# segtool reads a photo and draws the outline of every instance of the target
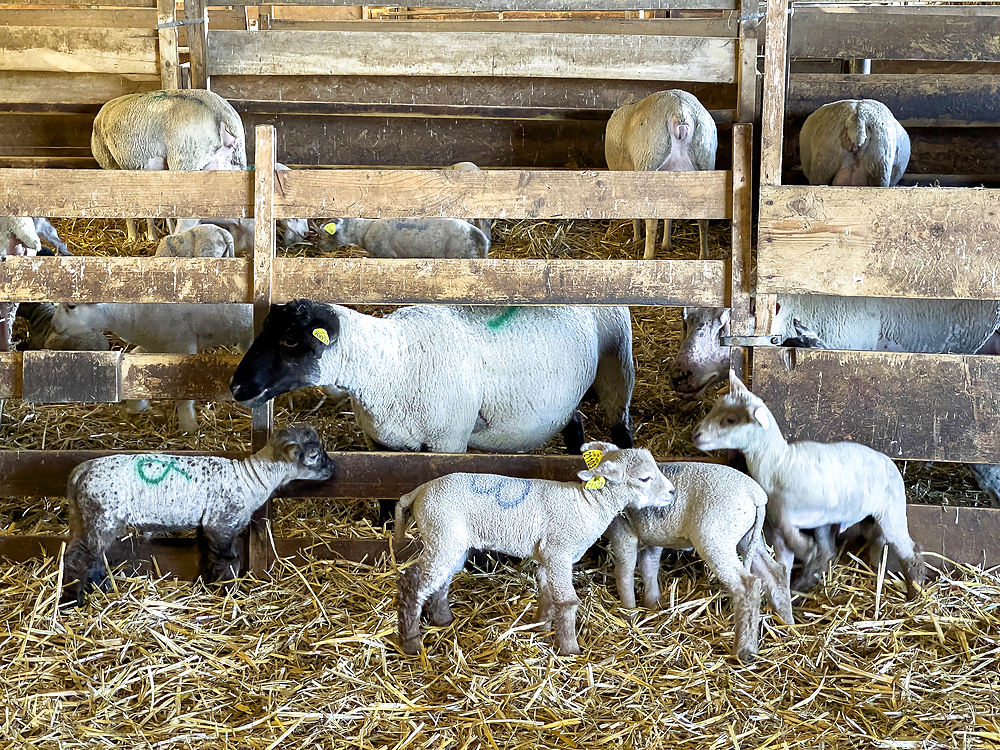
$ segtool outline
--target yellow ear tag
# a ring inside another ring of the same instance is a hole
[[[325,345],[330,345],[330,339],[327,331],[323,328],[317,328],[312,331],[312,335],[320,341]]]
[[[336,232],[337,227],[335,222],[330,222],[322,227],[323,231],[333,236]]]
[[[601,489],[606,485],[606,481],[605,477],[595,477],[583,483],[584,488],[589,489]]]
[[[603,456],[603,452],[594,448],[593,450],[589,450],[583,453],[583,457],[588,468],[589,469],[594,469],[600,462]]]

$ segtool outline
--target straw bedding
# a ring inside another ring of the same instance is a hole
[[[878,574],[849,556],[796,612],[800,625],[787,629],[765,608],[760,660],[748,668],[728,658],[733,635],[729,606],[699,560],[681,554],[663,569],[665,610],[630,617],[618,607],[609,564],[587,559],[575,571],[584,657],[557,658],[548,635],[528,629],[535,596],[530,565],[501,565],[492,573],[461,571],[452,587],[456,623],[446,628],[425,628],[426,655],[404,658],[395,646],[395,568],[391,560],[371,566],[317,560],[297,569],[281,560],[261,579],[245,578],[237,595],[225,597],[191,582],[118,576],[109,594],[96,592],[82,611],[57,611],[58,564],[53,558],[0,567],[0,697],[0,747],[255,748],[600,748],[604,747],[783,748],[1000,748],[997,714],[1000,578],[998,571],[963,569],[932,581],[915,603],[904,602],[899,581]],[[116,405],[68,407],[7,402],[0,430],[5,448],[152,448],[247,449],[250,430],[246,412],[232,403],[199,404],[200,432],[184,437],[159,414],[126,417]],[[636,307],[633,311],[638,381],[633,408],[640,442],[659,455],[695,455],[690,430],[708,406],[679,403],[670,393],[664,370],[681,337],[678,310]],[[628,222],[505,223],[497,227],[497,257],[638,257]],[[379,537],[372,500],[346,504],[315,500],[277,502],[275,536]],[[281,398],[275,421],[305,420],[316,424],[333,450],[362,449],[363,441],[353,421],[313,389]],[[961,467],[905,465],[910,500],[954,504],[987,504]],[[0,528],[11,534],[63,533],[59,498],[0,500]],[[75,252],[116,252],[124,233],[114,222],[61,221],[58,228]],[[676,257],[696,257],[697,228],[675,225]],[[725,245],[728,229],[721,224],[712,228],[712,247]],[[589,433],[601,436],[601,418],[591,414]],[[559,452],[555,440],[541,450]]]

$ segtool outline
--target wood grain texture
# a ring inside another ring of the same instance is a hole
[[[0,264],[0,301],[106,302],[249,302],[247,275],[248,263],[247,259],[165,258],[156,257],[142,258],[87,256],[67,257],[10,257]]]
[[[217,353],[190,355],[168,354],[131,353],[121,356],[120,379],[120,399],[189,399],[219,401],[231,401],[233,397],[229,389],[229,381],[242,355],[226,353]]]
[[[252,215],[252,172],[224,171],[189,172],[167,171],[62,170],[55,172],[14,169],[0,171],[0,214],[27,216],[102,218],[143,217],[209,217],[220,218],[246,217]]]
[[[34,26],[114,28],[148,28],[155,27],[157,23],[157,11],[153,9],[109,8],[51,8],[12,9],[8,7],[0,7],[0,26]]]
[[[787,8],[787,0],[767,0],[765,53],[762,100],[760,185],[775,185],[781,183],[784,130],[784,113],[786,88]]]
[[[997,272],[996,239],[1000,232],[1000,191],[938,188],[766,187],[761,188],[757,275],[758,293],[820,293],[851,296],[1000,299],[1000,276]]]
[[[159,74],[157,49],[158,39],[156,29],[72,28],[39,26],[33,27],[14,27],[0,26],[0,69],[100,73]]]
[[[0,352],[0,399],[11,398],[20,398],[22,383],[22,372],[23,354],[19,352]]]
[[[1000,77],[993,75],[880,74],[853,75],[791,74],[785,113],[791,117],[806,117],[824,104],[844,99],[876,99],[887,106],[904,127],[979,127],[1000,125]]]
[[[905,8],[880,6],[836,7],[796,6],[792,35],[789,42],[790,56],[800,57],[846,59],[857,58],[911,60],[976,61],[1000,61],[1000,9],[981,4],[973,7],[911,6]]]
[[[428,34],[414,32],[294,31],[247,32],[210,30],[208,42],[209,75],[307,75],[526,76],[724,82],[735,81],[735,40],[722,38],[635,36],[584,34],[542,34],[534,35],[500,32],[486,35],[470,32],[444,32]]]
[[[472,11],[610,11],[635,10],[636,0],[516,0],[502,3],[497,0],[435,0],[434,8],[456,8]],[[736,7],[733,0],[643,0],[642,5],[649,9],[667,8],[672,9],[715,9],[730,10]],[[356,4],[348,0],[283,0],[282,5],[339,6],[347,6]],[[35,2],[57,2],[57,0],[31,0]],[[138,2],[146,0],[132,0]]]
[[[731,171],[676,172],[512,171],[461,172],[446,170],[296,170],[282,175],[280,192],[275,197],[275,218],[318,217],[464,216],[514,219],[529,218],[731,218]]]
[[[180,69],[178,27],[171,25],[177,20],[176,5],[176,0],[158,0],[157,26],[158,42],[158,62],[160,71],[161,85],[162,90],[175,90],[180,88]]]
[[[1000,378],[1000,358],[989,356],[897,353],[767,348],[754,349],[753,390],[767,402],[788,440],[856,441],[893,457],[920,460],[1000,463],[1000,404],[996,396],[996,384]],[[793,359],[790,372],[781,352],[788,351]]]
[[[22,400],[34,402],[61,403],[79,402],[92,403],[117,402],[121,398],[119,384],[119,369],[122,355],[121,351],[88,351],[78,352],[56,351],[28,351],[23,354],[23,375]]]
[[[738,15],[734,12],[721,17],[709,18],[632,19],[628,18],[548,18],[485,20],[402,20],[381,18],[377,20],[332,20],[328,21],[271,19],[270,30],[303,31],[366,31],[389,32],[418,31],[422,33],[459,32],[492,33],[496,32],[618,34],[652,36],[738,37],[738,26],[734,19]]]
[[[4,103],[27,104],[47,103],[64,104],[89,104],[85,111],[96,113],[100,107],[109,100],[126,94],[157,90],[161,84],[160,75],[117,74],[18,71],[4,70],[4,87],[0,95]]]
[[[90,0],[18,0],[18,5],[45,7],[56,6],[60,8],[89,7],[95,4]],[[158,0],[101,0],[101,6],[107,8],[156,8]]]
[[[276,258],[273,302],[285,302],[299,297],[348,304],[404,304],[426,302],[449,304],[583,304],[724,306],[725,294],[724,261],[653,261],[437,260],[305,259]]]
[[[753,142],[752,123],[740,123],[733,128],[734,180],[733,203],[732,239],[727,290],[727,302],[730,309],[730,335],[739,336],[750,335],[752,319],[750,307],[750,296],[752,288],[753,181],[752,175]],[[740,377],[744,377],[747,360],[745,350],[733,348],[731,352],[731,366]]]
[[[207,41],[209,18],[205,0],[184,0],[184,17],[188,22],[201,21],[201,23],[189,23],[187,35],[192,88],[205,89],[210,89],[210,77],[208,72]]]

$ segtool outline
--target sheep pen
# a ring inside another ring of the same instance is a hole
[[[529,617],[535,598],[530,566],[501,564],[495,572],[461,571],[451,590],[456,623],[424,632],[431,659],[402,657],[395,641],[396,570],[391,561],[371,566],[342,561],[313,561],[297,568],[280,559],[263,577],[246,579],[232,598],[165,577],[116,577],[110,593],[95,592],[82,612],[57,611],[58,566],[53,558],[0,567],[4,695],[0,743],[28,747],[136,746],[164,748],[390,747],[394,748],[665,747],[991,747],[1000,741],[995,709],[1000,572],[965,568],[934,579],[915,603],[886,589],[901,586],[847,555],[795,613],[800,624],[791,632],[765,607],[761,654],[756,664],[745,668],[727,658],[733,635],[731,610],[700,561],[685,553],[667,558],[662,575],[664,609],[627,621],[617,602],[611,563],[586,559],[575,568],[583,657],[557,658],[548,634],[531,631]],[[6,401],[0,431],[6,449],[248,450],[250,414],[233,402],[198,403],[199,433],[185,436],[156,413],[126,416],[120,404],[50,405]],[[712,402],[690,405],[673,398],[665,368],[681,340],[680,309],[637,307],[632,309],[637,380],[633,403],[637,442],[659,456],[698,456],[690,432]],[[497,222],[494,257],[577,258],[638,258],[630,222],[518,222]],[[310,498],[276,500],[273,536],[382,538],[375,499],[350,504]],[[964,464],[902,463],[910,502],[989,505]],[[305,419],[316,426],[330,450],[364,450],[362,435],[349,414],[335,412],[317,388],[279,398],[275,424]],[[55,222],[74,254],[154,254],[155,244],[125,245],[124,222],[76,219]],[[7,534],[66,533],[61,498],[0,499],[0,525]],[[672,258],[698,257],[697,223],[676,222]],[[728,225],[713,221],[709,243],[716,257],[728,243]],[[602,418],[588,408],[588,439],[602,437]],[[316,255],[312,247],[299,244],[290,253]],[[558,438],[540,450],[563,452]]]

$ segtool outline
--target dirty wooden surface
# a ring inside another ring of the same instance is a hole
[[[157,47],[158,37],[155,28],[142,29],[35,27],[16,27],[0,26],[0,69],[131,74],[159,74]]]
[[[119,368],[122,355],[121,351],[89,351],[81,352],[47,351],[25,351],[23,358],[22,398],[29,401],[41,401],[57,403],[78,402],[115,402],[121,398],[119,384]]]

